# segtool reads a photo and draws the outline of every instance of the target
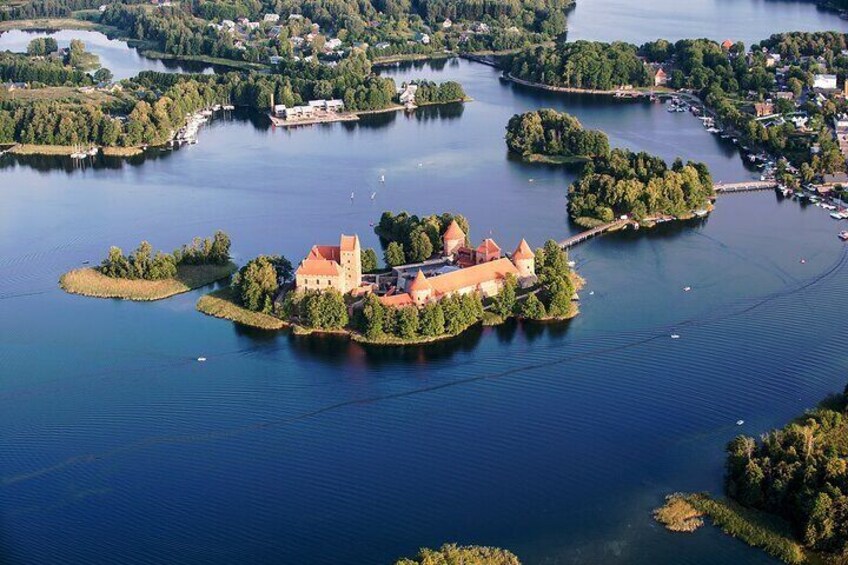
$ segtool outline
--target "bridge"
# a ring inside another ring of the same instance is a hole
[[[772,189],[776,188],[778,184],[775,180],[765,181],[755,181],[748,181],[733,183],[718,183],[714,185],[714,189],[717,194],[723,194],[758,191]]]
[[[568,249],[582,242],[604,233],[622,228],[634,222],[633,220],[625,219],[621,219],[609,223],[603,224],[591,229],[582,232],[558,242],[559,246],[564,249]]]

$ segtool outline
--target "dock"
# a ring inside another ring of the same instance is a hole
[[[715,194],[729,194],[736,193],[760,191],[764,190],[775,189],[778,185],[777,181],[771,180],[767,181],[749,181],[733,183],[718,183],[714,185]]]

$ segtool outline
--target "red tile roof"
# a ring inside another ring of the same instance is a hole
[[[525,239],[522,239],[520,243],[514,252],[512,256],[513,260],[518,260],[534,258],[535,256],[530,247],[527,243]]]
[[[431,290],[432,286],[427,278],[421,270],[419,270],[416,278],[412,281],[408,287],[408,291],[410,292],[425,290]]]
[[[437,295],[443,295],[452,293],[464,288],[474,287],[486,282],[504,278],[509,274],[518,275],[518,270],[509,259],[503,258],[461,269],[427,279]]]
[[[340,261],[340,247],[338,246],[314,245],[311,249],[306,259],[313,259],[335,261]]]
[[[415,304],[413,299],[408,293],[404,292],[399,294],[383,296],[380,299],[381,303],[386,306],[397,307],[403,307]]]
[[[349,236],[341,235],[340,245],[340,249],[344,251],[354,251],[359,244],[358,236],[356,235]]]
[[[501,248],[490,238],[486,238],[477,249],[477,253],[482,254],[498,254],[501,252]]]
[[[465,240],[466,235],[455,220],[452,220],[445,233],[443,237],[445,239],[451,240],[460,239]]]
[[[307,258],[302,261],[296,272],[297,275],[310,276],[342,276],[342,271],[340,266],[336,261],[320,259]]]

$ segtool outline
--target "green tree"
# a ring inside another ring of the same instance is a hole
[[[534,293],[529,295],[524,301],[521,306],[521,316],[527,319],[534,320],[538,320],[543,319],[546,315],[546,313],[544,305]]]
[[[369,294],[365,300],[362,313],[364,321],[363,333],[370,339],[377,339],[385,335],[386,308],[375,294]]]
[[[424,306],[420,313],[420,331],[422,335],[429,337],[434,337],[439,336],[445,333],[445,318],[444,311],[440,303],[430,303]]]
[[[407,260],[410,262],[421,262],[427,260],[432,256],[434,249],[430,238],[423,229],[420,229],[413,233],[410,240],[410,244],[407,253]]]
[[[280,259],[273,256],[266,256],[262,255],[251,260],[233,276],[231,286],[239,303],[248,310],[270,314],[273,310],[273,301],[279,287],[275,260]]]
[[[414,306],[408,306],[398,310],[397,314],[396,329],[398,336],[405,339],[410,339],[415,337],[418,333],[420,321],[418,309]]]
[[[517,297],[516,296],[517,281],[515,275],[508,274],[504,282],[504,286],[494,298],[492,303],[493,311],[502,318],[506,318],[514,314],[515,310]]]
[[[390,267],[395,267],[404,264],[406,260],[402,243],[390,242],[387,247],[384,255],[385,263]]]
[[[376,252],[372,248],[368,248],[361,251],[361,259],[362,271],[365,273],[372,273],[378,269],[378,260]]]

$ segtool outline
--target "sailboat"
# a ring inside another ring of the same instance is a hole
[[[381,175],[380,177],[380,181],[381,183],[385,183],[385,175]]]

